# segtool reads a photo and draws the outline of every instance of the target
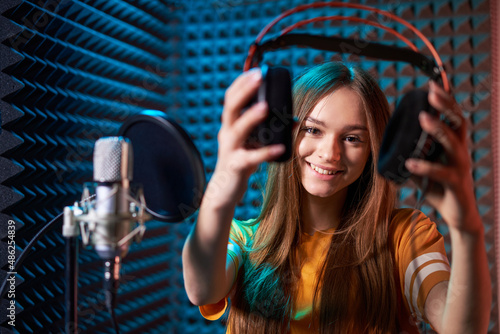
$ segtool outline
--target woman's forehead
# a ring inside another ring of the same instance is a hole
[[[333,123],[344,122],[362,124],[367,124],[363,102],[358,93],[351,89],[346,87],[343,87],[336,90],[320,99],[309,114],[308,117],[316,119],[326,123]]]

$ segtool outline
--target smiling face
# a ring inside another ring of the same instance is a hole
[[[301,177],[301,182],[303,187],[310,196],[323,198],[334,197],[345,198],[348,186],[358,179],[362,173],[370,154],[370,140],[367,122],[362,101],[358,94],[348,87],[341,87],[319,101],[301,125],[297,140],[296,154]]]

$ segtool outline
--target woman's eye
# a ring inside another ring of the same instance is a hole
[[[316,128],[312,127],[304,127],[303,130],[304,131],[308,134],[312,134],[315,135],[320,133],[320,130]]]
[[[357,137],[355,136],[348,136],[344,139],[346,139],[346,141],[355,143],[360,142],[362,141]]]

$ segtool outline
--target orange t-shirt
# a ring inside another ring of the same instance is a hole
[[[449,280],[450,268],[446,254],[442,235],[438,232],[435,224],[422,213],[411,209],[396,210],[389,229],[389,243],[394,253],[395,279],[397,288],[399,329],[408,333],[418,333],[418,328],[413,324],[413,318],[425,321],[424,312],[424,307],[427,296],[430,291],[437,283]],[[318,270],[323,262],[331,240],[333,229],[325,231],[317,232],[312,235],[304,234],[298,248],[299,256],[302,260],[301,273],[298,289],[298,293],[294,302],[290,328],[292,334],[310,333],[311,328],[318,328],[317,324],[313,324],[312,316],[314,292]],[[227,260],[233,262],[236,269],[236,277],[243,260],[243,251],[239,245],[248,245],[258,226],[250,221],[245,222],[233,221],[231,228]],[[228,305],[227,297],[217,303],[208,305],[200,306],[200,312],[207,320],[217,320],[223,315]],[[416,221],[416,225],[412,231],[411,224]]]

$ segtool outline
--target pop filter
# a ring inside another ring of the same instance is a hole
[[[157,220],[165,222],[180,222],[195,212],[199,207],[206,183],[203,163],[200,155],[187,133],[164,113],[156,110],[147,110],[131,117],[122,125],[118,134],[131,140],[134,154],[133,182],[142,184],[148,212]]]

